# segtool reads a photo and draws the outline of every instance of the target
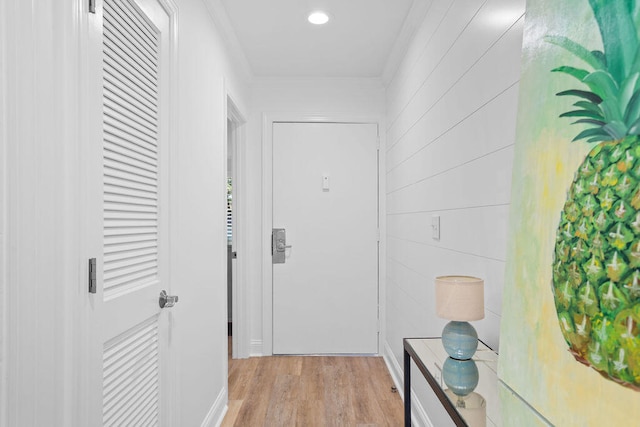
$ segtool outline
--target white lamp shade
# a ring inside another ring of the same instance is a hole
[[[440,276],[435,279],[436,297],[436,311],[438,316],[445,319],[457,321],[470,321],[484,319],[484,280],[475,277],[465,276]]]

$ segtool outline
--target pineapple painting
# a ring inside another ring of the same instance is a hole
[[[546,41],[566,49],[578,59],[575,64],[561,66],[551,71],[570,75],[578,81],[577,87],[568,88],[556,95],[574,102],[571,108],[559,117],[571,119],[582,128],[573,141],[590,144],[592,148],[576,172],[564,205],[556,235],[553,265],[553,293],[561,331],[572,353],[578,361],[594,368],[606,377],[640,391],[640,45],[639,41],[640,7],[635,0],[588,0],[602,39],[603,50],[591,50],[563,36],[547,36]]]

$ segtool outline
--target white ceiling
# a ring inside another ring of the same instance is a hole
[[[259,77],[381,77],[393,48],[406,25],[411,22],[410,12],[413,0],[221,0],[229,22],[227,30],[233,33],[232,38],[236,38],[254,76]],[[332,17],[328,24],[318,26],[308,23],[307,17],[310,12],[321,8]],[[425,0],[414,0],[419,3]]]

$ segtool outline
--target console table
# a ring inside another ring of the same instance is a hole
[[[407,338],[403,340],[404,350],[404,396],[405,426],[411,426],[411,360],[413,360],[448,413],[456,426],[468,427],[483,426],[501,426],[499,388],[499,382],[497,374],[497,367],[498,355],[481,341],[473,358],[478,369],[479,375],[479,382],[473,393],[468,396],[467,408],[460,408],[456,406],[457,397],[448,389],[443,380],[442,375],[443,364],[448,356],[442,344],[441,338]]]

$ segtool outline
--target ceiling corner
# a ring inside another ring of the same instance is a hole
[[[253,72],[245,53],[239,41],[235,31],[228,17],[225,7],[220,0],[203,0],[211,18],[232,60],[238,67],[248,81],[251,81],[253,77]]]
[[[384,68],[381,78],[382,83],[385,88],[391,83],[407,51],[410,44],[421,25],[433,1],[434,0],[413,0],[404,22],[402,28],[395,41]]]

